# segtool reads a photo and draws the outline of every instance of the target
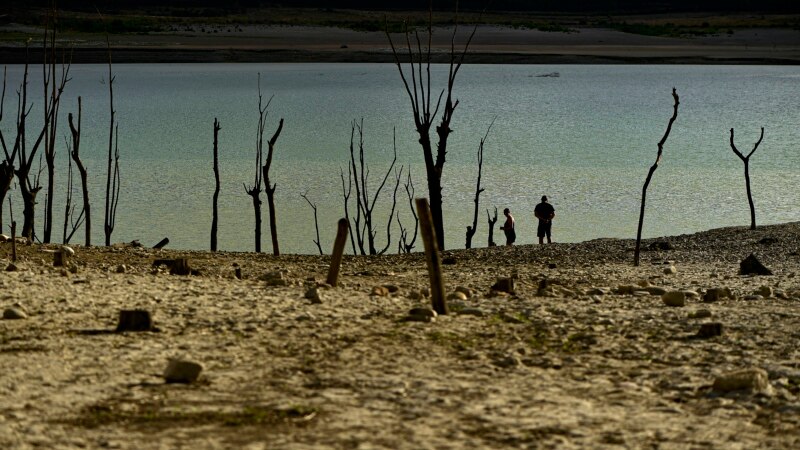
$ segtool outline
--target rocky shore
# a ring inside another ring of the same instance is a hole
[[[633,267],[633,240],[601,239],[582,243],[486,248],[443,252],[449,314],[436,316],[431,310],[424,254],[365,257],[345,256],[338,287],[324,285],[330,256],[174,251],[121,245],[108,248],[72,246],[75,252],[60,268],[52,265],[57,245],[17,245],[18,261],[11,263],[11,243],[0,243],[3,318],[0,330],[0,448],[264,448],[405,448],[798,448],[800,444],[800,277],[800,222],[749,228],[737,227],[644,241],[641,266]],[[118,330],[121,311],[146,310],[153,321],[142,331]],[[740,263],[752,253],[773,275],[742,274]],[[169,260],[187,259],[191,275],[170,274]]]

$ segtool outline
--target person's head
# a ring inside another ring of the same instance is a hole
[[[548,200],[547,196],[545,195],[546,196],[542,196],[541,201],[543,202],[547,202]]]
[[[504,216],[505,215],[509,215],[510,214],[510,210],[509,208],[505,208],[503,211]]]

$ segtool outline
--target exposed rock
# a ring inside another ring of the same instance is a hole
[[[373,296],[388,296],[389,294],[389,290],[384,286],[376,286],[371,289],[370,295]]]
[[[755,293],[762,296],[766,298],[772,297],[774,292],[772,287],[768,286],[761,286]]]
[[[703,339],[719,336],[722,334],[723,327],[721,323],[715,322],[705,323],[701,324],[700,328],[697,333],[696,337]]]
[[[460,300],[462,301],[467,300],[467,296],[462,292],[455,291],[457,292],[452,292],[447,295],[446,298],[448,300]]]
[[[181,360],[171,359],[168,363],[163,376],[167,383],[191,383],[197,380],[203,368],[200,364],[186,360]]]
[[[456,292],[460,292],[464,294],[467,298],[471,298],[473,295],[472,291],[470,288],[463,286],[457,286],[455,289]]]
[[[513,294],[515,290],[514,289],[514,279],[509,277],[510,278],[500,278],[492,285],[491,289],[494,291],[504,292],[506,293]]]
[[[675,307],[680,307],[685,306],[686,302],[686,294],[682,291],[669,291],[662,295],[662,302],[668,306]]]
[[[28,317],[24,310],[22,308],[15,306],[7,308],[3,311],[3,319],[8,320],[15,320],[24,319]]]
[[[308,288],[304,295],[304,298],[311,300],[311,303],[318,304],[322,303],[322,297],[319,288],[315,286]]]
[[[773,273],[770,269],[766,267],[758,260],[754,254],[750,254],[748,257],[741,261],[740,266],[740,274],[745,275],[773,275]]]
[[[402,319],[403,321],[418,322],[433,322],[437,316],[437,313],[433,309],[425,307],[415,307],[410,310],[407,316]]]
[[[750,368],[726,373],[715,378],[712,388],[715,392],[724,393],[743,390],[755,393],[770,393],[771,391],[767,372],[760,368]]]

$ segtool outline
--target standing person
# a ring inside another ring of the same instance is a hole
[[[542,196],[541,201],[535,208],[534,213],[539,220],[537,235],[539,239],[539,243],[542,244],[546,235],[548,243],[551,243],[551,232],[552,220],[555,216],[555,209],[548,201],[547,196]]]
[[[506,245],[509,246],[513,244],[516,239],[515,226],[515,222],[513,217],[510,212],[509,208],[505,208],[503,213],[506,217],[506,220],[503,226],[500,227],[500,230],[503,230],[506,236]]]

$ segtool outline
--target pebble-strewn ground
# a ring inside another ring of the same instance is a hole
[[[0,448],[190,448],[313,449],[574,448],[800,448],[800,254],[800,222],[749,230],[737,227],[643,242],[645,247],[670,245],[672,250],[643,251],[641,267],[633,267],[633,240],[597,240],[579,244],[503,247],[446,252],[445,278],[450,294],[450,313],[429,321],[408,311],[431,304],[422,294],[428,284],[424,255],[344,258],[340,287],[309,292],[308,288],[325,279],[330,257],[163,251],[131,247],[75,249],[75,271],[52,266],[52,255],[39,246],[20,246],[16,271],[0,272],[0,308],[7,319],[0,321]],[[166,384],[162,375],[171,357],[201,363],[201,377],[192,384]],[[147,309],[159,331],[114,333],[122,309]],[[165,267],[153,269],[154,259],[186,257],[199,276],[170,275]],[[739,276],[739,262],[752,253],[775,273],[771,276]],[[514,278],[514,294],[493,292],[490,286],[502,277]],[[702,324],[717,322],[722,335],[697,335]],[[11,243],[0,244],[1,267],[10,264]],[[663,293],[685,299],[685,306],[666,306]],[[713,302],[708,290],[722,294]]]

